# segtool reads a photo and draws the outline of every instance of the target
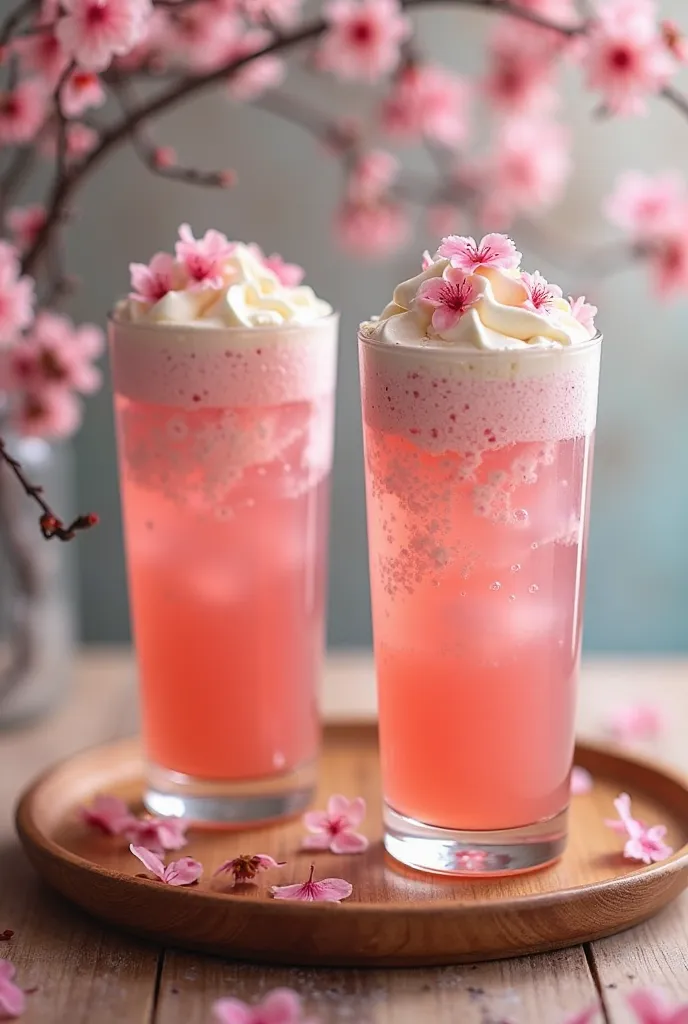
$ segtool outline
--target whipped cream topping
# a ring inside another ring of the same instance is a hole
[[[597,310],[582,299],[567,301],[558,286],[549,284],[537,272],[532,275],[520,271],[520,255],[511,241],[503,236],[491,235],[477,245],[473,239],[454,236],[444,240],[433,257],[425,253],[423,272],[397,286],[392,299],[379,316],[363,324],[361,329],[364,336],[391,345],[414,347],[445,345],[448,349],[496,351],[555,349],[578,345],[592,339],[596,334],[593,318]],[[509,257],[491,261],[491,251],[487,241],[496,240]]]
[[[261,328],[274,326],[308,324],[332,314],[332,306],[317,297],[309,286],[284,283],[269,265],[258,246],[241,243],[228,243],[228,255],[222,255],[217,273],[201,282],[186,273],[183,263],[161,254],[153,260],[149,268],[140,268],[154,277],[145,293],[134,293],[117,304],[114,317],[119,321],[202,328],[217,328],[228,327]],[[161,256],[169,262],[157,273],[154,264]],[[161,282],[157,290],[164,294],[157,297],[155,283]]]

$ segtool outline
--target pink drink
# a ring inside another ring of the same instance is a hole
[[[337,322],[333,317],[307,325],[270,328],[185,328],[113,322],[111,344],[132,619],[140,673],[144,743],[151,766],[146,802],[154,811],[216,821],[250,820],[298,810],[309,798],[318,741],[317,689],[323,649],[329,473],[331,465]]]
[[[373,611],[388,849],[403,861],[441,871],[479,870],[493,872],[525,869],[557,855],[563,846],[574,738],[575,695],[579,662],[587,522],[600,348],[599,340],[565,349],[514,354],[386,345],[360,338]],[[419,846],[429,835],[440,841],[431,855]],[[449,859],[446,835],[454,842]]]

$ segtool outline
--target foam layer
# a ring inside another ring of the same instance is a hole
[[[436,349],[405,348],[372,341],[361,334],[360,351],[364,420],[371,428],[402,437],[435,454],[454,450],[468,456],[509,444],[524,442],[554,442],[588,435],[595,429],[600,351],[599,339],[584,345],[549,351],[529,352],[525,359],[504,353],[481,353],[473,356]]]
[[[114,389],[119,394],[133,400],[187,409],[275,406],[286,403],[311,400],[331,394],[335,387],[338,316],[334,315],[308,325],[261,328],[207,328],[201,332],[194,328],[128,323],[112,320],[110,324],[110,352]]]

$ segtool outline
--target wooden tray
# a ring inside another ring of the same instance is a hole
[[[246,960],[302,965],[403,966],[469,962],[544,951],[600,938],[643,921],[676,897],[688,884],[688,791],[684,782],[657,767],[602,749],[579,746],[575,760],[595,775],[593,794],[573,798],[571,839],[561,863],[539,872],[508,879],[457,881],[414,873],[388,858],[380,844],[380,788],[375,727],[361,724],[327,728],[316,806],[323,806],[331,792],[365,796],[370,809],[364,827],[373,842],[368,852],[354,857],[299,851],[303,828],[299,821],[243,832],[192,832],[186,853],[204,862],[205,876],[198,887],[175,888],[134,876],[143,868],[129,853],[124,840],[97,835],[80,822],[75,809],[99,792],[115,792],[135,804],[140,794],[142,765],[136,741],[128,741],[89,750],[62,762],[38,779],[22,798],[17,811],[17,828],[27,853],[39,873],[70,900],[104,921],[163,943]],[[650,868],[622,859],[622,839],[603,825],[603,818],[613,815],[612,801],[623,789],[632,795],[634,812],[649,823],[666,823],[674,856]],[[314,859],[317,878],[339,876],[353,882],[353,896],[341,905],[276,901],[269,896],[269,885],[304,880]],[[240,894],[218,891],[218,879],[210,879],[219,863],[239,853],[265,852],[288,862],[286,868],[263,873],[257,886],[244,886]]]

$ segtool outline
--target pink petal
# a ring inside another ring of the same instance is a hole
[[[80,807],[80,814],[83,820],[88,824],[112,835],[122,834],[134,819],[126,803],[121,799],[111,795],[103,794],[97,796],[89,807]]]
[[[312,811],[304,813],[303,820],[305,826],[309,831],[316,832],[327,832],[329,827],[330,819],[328,814],[323,811]]]
[[[309,901],[313,899],[309,891],[308,883],[297,883],[283,886],[272,886],[270,890],[273,897],[277,899]]]
[[[285,866],[286,862],[279,862],[269,855],[261,854],[255,854],[255,859],[259,861],[259,865],[262,870]]]
[[[591,774],[585,769],[579,766],[574,766],[571,775],[571,787],[570,785],[571,794],[575,796],[584,795],[592,791],[593,785],[593,780]]]
[[[334,819],[348,816],[349,806],[349,799],[340,794],[334,794],[329,798],[327,806],[327,813],[330,819]]]
[[[432,305],[441,305],[444,300],[446,288],[446,283],[442,277],[437,277],[428,279],[422,283],[417,293],[416,300],[427,302]]]
[[[353,854],[365,852],[369,846],[369,840],[364,836],[358,833],[350,831],[344,831],[333,837],[330,847],[331,852],[337,854]]]
[[[462,314],[459,310],[455,310],[444,306],[440,306],[434,311],[432,319],[432,325],[435,330],[439,332],[445,332],[452,329],[458,323],[461,318]]]
[[[190,857],[185,857],[171,863],[165,868],[163,879],[168,885],[179,886],[193,884],[201,877],[203,870],[202,864]]]
[[[356,797],[350,801],[346,816],[349,827],[356,829],[363,821],[366,814],[366,800],[362,797]]]
[[[330,837],[329,833],[322,833],[317,835],[305,836],[300,847],[305,850],[326,850],[330,848],[331,837]]]
[[[438,255],[444,258],[451,259],[454,266],[461,267],[468,270],[474,269],[475,264],[471,254],[476,251],[477,245],[475,239],[469,236],[450,235],[443,239],[438,249]]]
[[[302,1008],[301,999],[295,991],[287,988],[278,988],[268,994],[259,1005],[260,1024],[297,1024],[301,1020]]]
[[[605,826],[609,828],[619,834],[626,834],[627,830],[625,825],[623,822],[616,819],[605,819],[604,822]]]
[[[567,1018],[564,1024],[589,1024],[599,1016],[599,1006],[592,1006],[580,1012],[569,1018]]]
[[[130,844],[130,852],[142,862],[148,871],[156,875],[159,879],[164,880],[165,870],[163,862],[155,853],[144,847]]]
[[[217,1024],[255,1024],[254,1014],[252,1008],[242,1001],[234,998],[224,998],[214,1002],[211,1009],[212,1015],[212,1020]]]
[[[495,233],[490,233],[483,237],[480,244],[480,249],[483,250],[489,248],[492,255],[492,265],[500,266],[505,269],[514,269],[520,264],[521,258],[521,254],[516,248],[515,244],[512,239],[503,234]]]
[[[312,898],[316,900],[331,902],[338,902],[352,895],[353,887],[347,880],[336,878],[328,878],[317,882],[312,883],[316,893]]]
[[[15,974],[15,967],[8,960],[0,960],[0,1018],[15,1018],[21,1016],[26,1008],[26,1001],[24,992],[12,980]]]

